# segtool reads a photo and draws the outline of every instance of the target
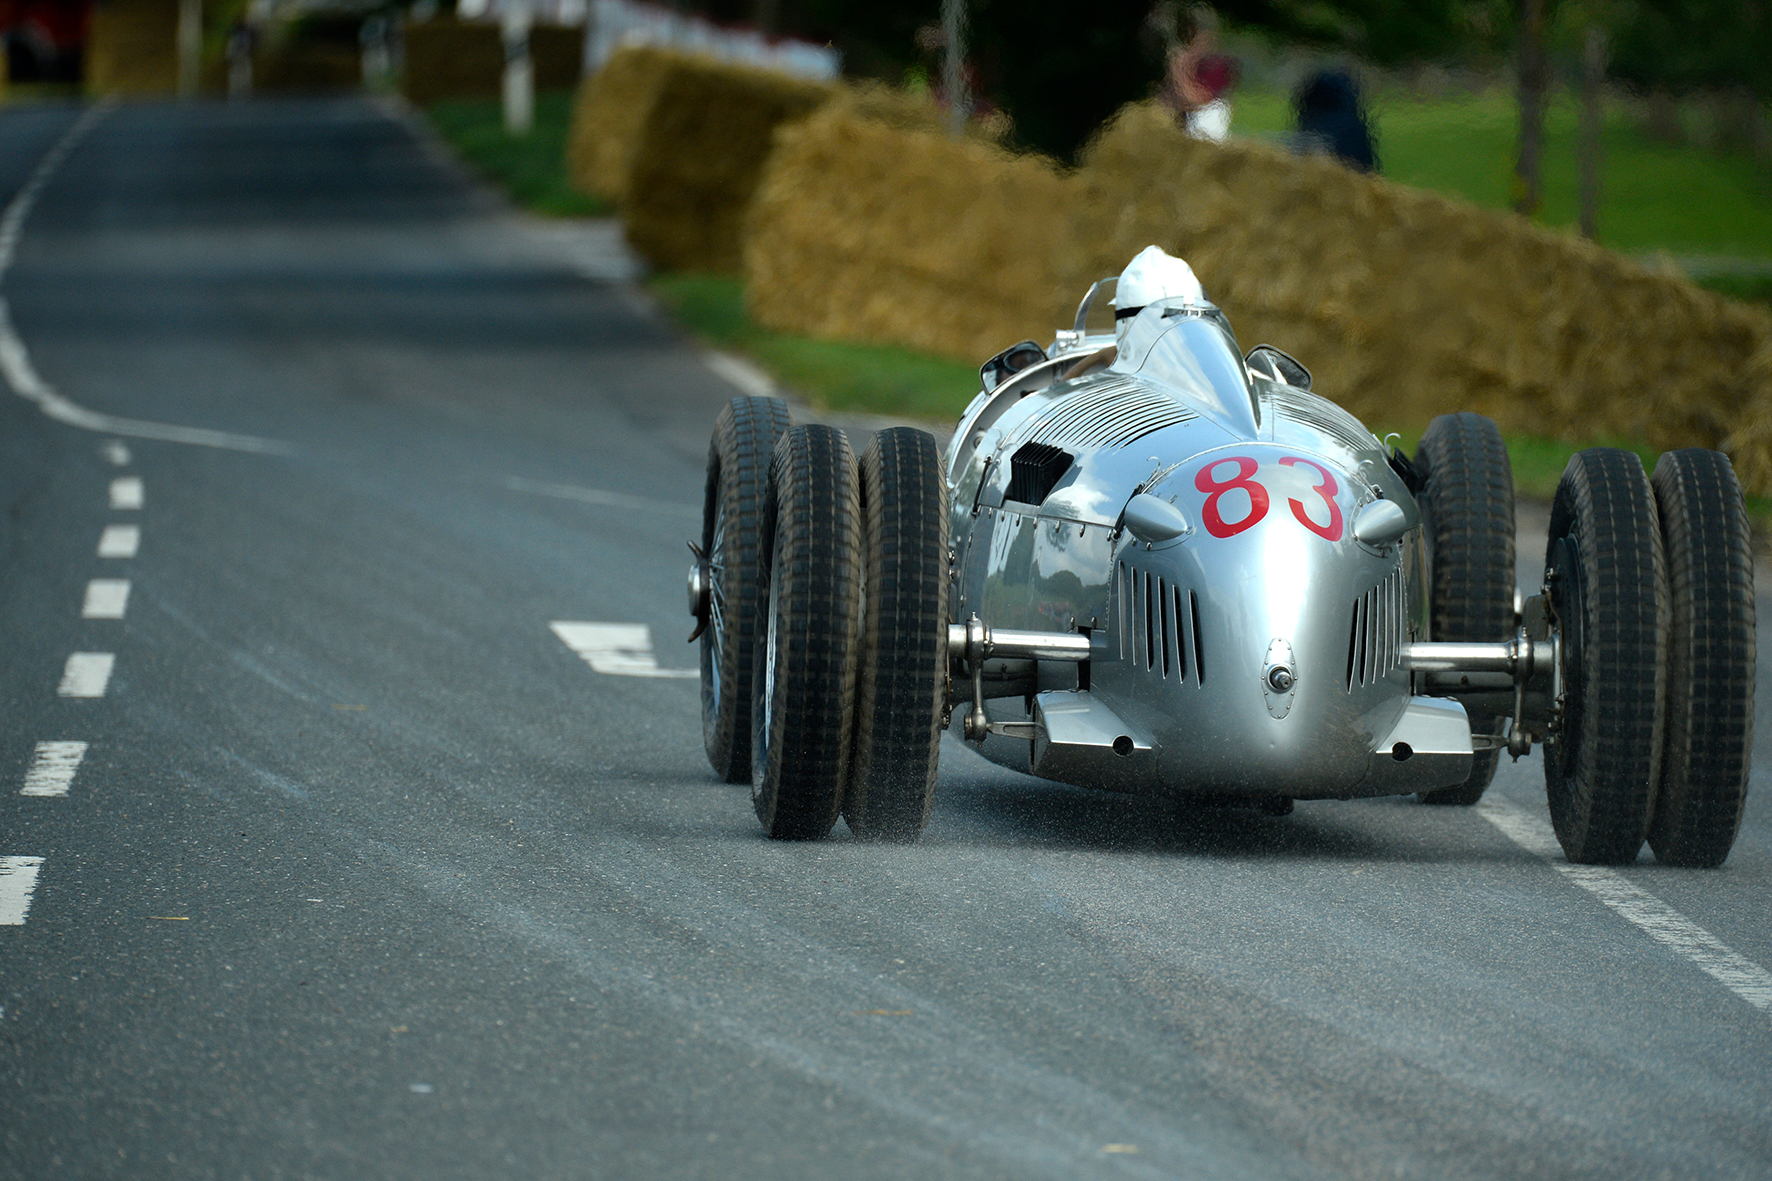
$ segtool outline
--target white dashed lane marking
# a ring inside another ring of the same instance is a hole
[[[32,797],[59,797],[67,795],[88,747],[87,742],[73,741],[38,742],[20,794]]]
[[[0,856],[0,925],[23,925],[29,910],[42,858],[27,856]]]
[[[1547,861],[1558,872],[1651,937],[1692,962],[1746,1002],[1763,1011],[1772,1013],[1772,972],[1740,955],[1704,928],[1611,868],[1568,863],[1548,823],[1492,796],[1478,803],[1477,811],[1516,844]]]
[[[75,698],[100,698],[104,696],[113,669],[115,658],[113,653],[76,652],[68,656],[63,676],[57,691],[59,696]]]
[[[560,639],[600,674],[656,678],[699,678],[698,669],[660,669],[653,654],[649,627],[643,624],[555,621],[549,625]]]
[[[140,528],[135,525],[110,525],[105,527],[98,544],[97,556],[104,558],[132,558],[136,555],[140,541]]]
[[[131,585],[128,579],[92,579],[87,585],[81,616],[86,619],[122,619],[125,613]]]
[[[108,462],[119,467],[127,466],[130,462],[131,455],[126,445],[117,440],[110,440],[101,448],[101,452]]]
[[[140,510],[144,503],[144,492],[142,480],[138,477],[120,477],[113,480],[110,485],[110,507],[115,510]]]

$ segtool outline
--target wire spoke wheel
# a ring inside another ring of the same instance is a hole
[[[1499,431],[1489,418],[1469,412],[1436,417],[1423,435],[1414,460],[1426,480],[1420,499],[1431,560],[1430,638],[1435,641],[1497,642],[1508,638],[1514,619],[1515,569],[1514,497],[1509,457]],[[1439,805],[1475,805],[1494,777],[1500,751],[1494,747],[1473,752],[1470,775],[1463,784],[1418,794],[1423,803]],[[1500,735],[1507,719],[1475,712],[1471,718],[1473,735]]]
[[[1682,449],[1662,455],[1651,478],[1660,517],[1670,596],[1666,718],[1661,782],[1647,838],[1659,861],[1674,866],[1711,868],[1723,863],[1737,835],[1748,788],[1751,755],[1756,653],[1754,580],[1750,528],[1740,487],[1727,456],[1704,449]]]
[[[1558,840],[1571,862],[1623,865],[1635,859],[1645,839],[1661,773],[1665,638],[1668,630],[1668,594],[1662,543],[1653,492],[1640,460],[1630,451],[1599,447],[1573,456],[1560,482],[1552,509],[1546,564],[1552,607],[1561,640],[1562,707],[1544,750],[1547,803]]]
[[[770,460],[776,440],[789,426],[787,406],[775,398],[743,397],[731,399],[715,422],[708,461],[701,544],[707,571],[707,621],[700,640],[701,700],[705,751],[715,772],[726,782],[747,782],[751,768],[750,731],[752,667],[757,625],[760,520]]]
[[[755,662],[752,715],[752,792],[755,811],[771,838],[816,840],[828,834],[838,817],[849,770],[861,603],[863,536],[856,462],[843,431],[813,424],[790,429],[778,442],[771,464],[769,489],[761,519],[760,552],[769,556],[761,576],[768,589],[763,658]]]
[[[862,507],[867,544],[861,656],[852,771],[842,810],[851,829],[861,838],[909,842],[917,839],[926,825],[934,796],[947,677],[948,496],[937,444],[930,434],[909,427],[879,431],[860,461]]]

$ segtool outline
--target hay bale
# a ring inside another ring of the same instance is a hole
[[[1024,335],[1044,335],[1064,320],[1078,293],[1059,263],[1081,254],[1072,240],[1073,207],[1082,193],[1076,181],[1043,157],[1013,155],[988,143],[866,118],[866,102],[838,102],[777,134],[777,147],[750,213],[745,244],[747,299],[755,320],[777,330],[865,342],[901,344],[973,362]]]
[[[1434,414],[1468,408],[1488,413],[1508,429],[1581,441],[1612,435],[1643,439],[1658,447],[1724,445],[1737,410],[1756,393],[1751,361],[1772,341],[1772,317],[1724,301],[1677,276],[1657,273],[1586,242],[1543,229],[1511,215],[1482,210],[1313,159],[1297,159],[1253,143],[1207,144],[1182,136],[1163,112],[1143,103],[1122,112],[1094,141],[1082,159],[1095,226],[1085,239],[1121,259],[1152,240],[1189,259],[1250,344],[1266,338],[1309,360],[1327,392],[1359,415],[1421,424]]]
[[[108,0],[92,8],[85,58],[85,88],[90,94],[139,96],[170,95],[177,89],[178,67],[176,43],[177,5],[169,0]]]
[[[687,55],[670,55],[663,61],[654,96],[632,156],[626,184],[626,231],[629,244],[657,266],[684,269],[736,271],[741,264],[741,225],[773,146],[776,127],[804,118],[838,92],[833,85]]]
[[[582,79],[576,93],[566,148],[568,181],[576,190],[620,204],[626,200],[633,159],[665,73],[666,64],[674,55],[668,51],[648,46],[626,48],[614,54],[599,71]]]

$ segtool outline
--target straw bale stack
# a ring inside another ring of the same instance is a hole
[[[1374,422],[1419,425],[1448,410],[1479,409],[1510,430],[1588,441],[1609,436],[1643,439],[1656,447],[1728,447],[1750,487],[1772,493],[1772,318],[1584,242],[1494,213],[1257,144],[1209,144],[1182,136],[1161,107],[1141,103],[1123,110],[1092,142],[1075,173],[976,143],[882,125],[835,107],[783,133],[752,213],[745,260],[753,315],[772,328],[872,342],[896,342],[970,360],[1060,325],[1085,285],[1153,242],[1190,261],[1247,346],[1266,341],[1294,353],[1314,369],[1319,390]]]
[[[1082,160],[1095,226],[1086,239],[1110,258],[1124,258],[1152,240],[1189,259],[1250,345],[1263,338],[1296,353],[1319,373],[1322,389],[1358,414],[1416,423],[1448,410],[1468,408],[1487,412],[1507,428],[1583,441],[1607,435],[1641,438],[1658,447],[1723,445],[1742,406],[1772,392],[1749,365],[1772,341],[1772,319],[1584,242],[1527,223],[1356,173],[1319,159],[1297,159],[1254,144],[1210,145],[1182,136],[1163,111],[1143,103],[1123,111],[1099,136]]]
[[[505,62],[501,26],[490,22],[464,22],[448,16],[422,21],[408,20],[404,27],[404,68],[401,88],[408,100],[421,107],[447,99],[486,99],[500,96]],[[558,90],[576,86],[580,74],[584,36],[581,28],[537,24],[529,32],[529,47],[536,90]]]
[[[871,342],[898,343],[967,360],[977,360],[1023,336],[1048,334],[1078,296],[1056,271],[1055,262],[1078,256],[1070,228],[1079,185],[1045,158],[1012,155],[989,143],[881,121],[862,102],[834,102],[808,120],[778,132],[776,151],[751,211],[745,245],[747,295],[754,318],[777,330]]]
[[[568,180],[575,189],[619,204],[625,202],[634,157],[666,71],[666,63],[677,55],[656,47],[638,46],[619,50],[596,73],[583,78],[576,93],[566,148]]]
[[[649,113],[632,156],[624,210],[628,242],[654,265],[683,269],[736,271],[741,263],[741,224],[773,145],[776,126],[803,118],[837,93],[833,85],[708,59],[674,55],[666,60]]]

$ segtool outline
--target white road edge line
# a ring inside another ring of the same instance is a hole
[[[93,579],[87,584],[82,611],[82,619],[124,619],[131,583],[126,579]]]
[[[42,858],[27,856],[0,856],[0,925],[23,925],[31,903]]]
[[[699,507],[577,486],[540,482],[514,476],[506,476],[503,483],[508,490],[640,512],[663,513],[697,519],[701,519],[702,511]]]
[[[111,653],[77,652],[68,656],[63,676],[57,691],[59,696],[75,698],[101,698],[105,695],[116,657]]]
[[[20,795],[31,797],[65,797],[88,748],[88,743],[81,741],[46,741],[37,743],[31,765],[28,769]]]
[[[246,435],[137,420],[93,412],[64,397],[35,371],[26,348],[13,327],[8,303],[0,297],[0,372],[17,395],[36,403],[46,416],[71,426],[97,432],[222,449],[271,454],[292,454],[294,449],[280,442]],[[0,281],[13,263],[22,227],[44,187],[75,145],[116,103],[106,99],[87,109],[43,158],[0,216]]]
[[[1683,956],[1749,1004],[1765,1012],[1772,1012],[1772,973],[1734,951],[1715,936],[1654,895],[1631,882],[1614,869],[1569,863],[1564,857],[1548,823],[1492,796],[1479,802],[1476,811],[1519,846],[1548,862],[1554,869],[1654,939]]]
[[[107,525],[102,532],[97,548],[97,556],[103,558],[132,558],[136,556],[140,541],[140,527],[135,525]]]
[[[774,380],[765,372],[747,359],[728,353],[712,351],[704,355],[703,360],[707,368],[746,395],[762,397],[778,396],[778,390]]]
[[[555,621],[548,625],[565,644],[600,674],[670,679],[699,678],[698,669],[660,669],[653,654],[649,627],[643,624]]]
[[[109,488],[110,508],[114,510],[140,510],[145,502],[143,481],[138,477],[120,477],[111,481]]]

